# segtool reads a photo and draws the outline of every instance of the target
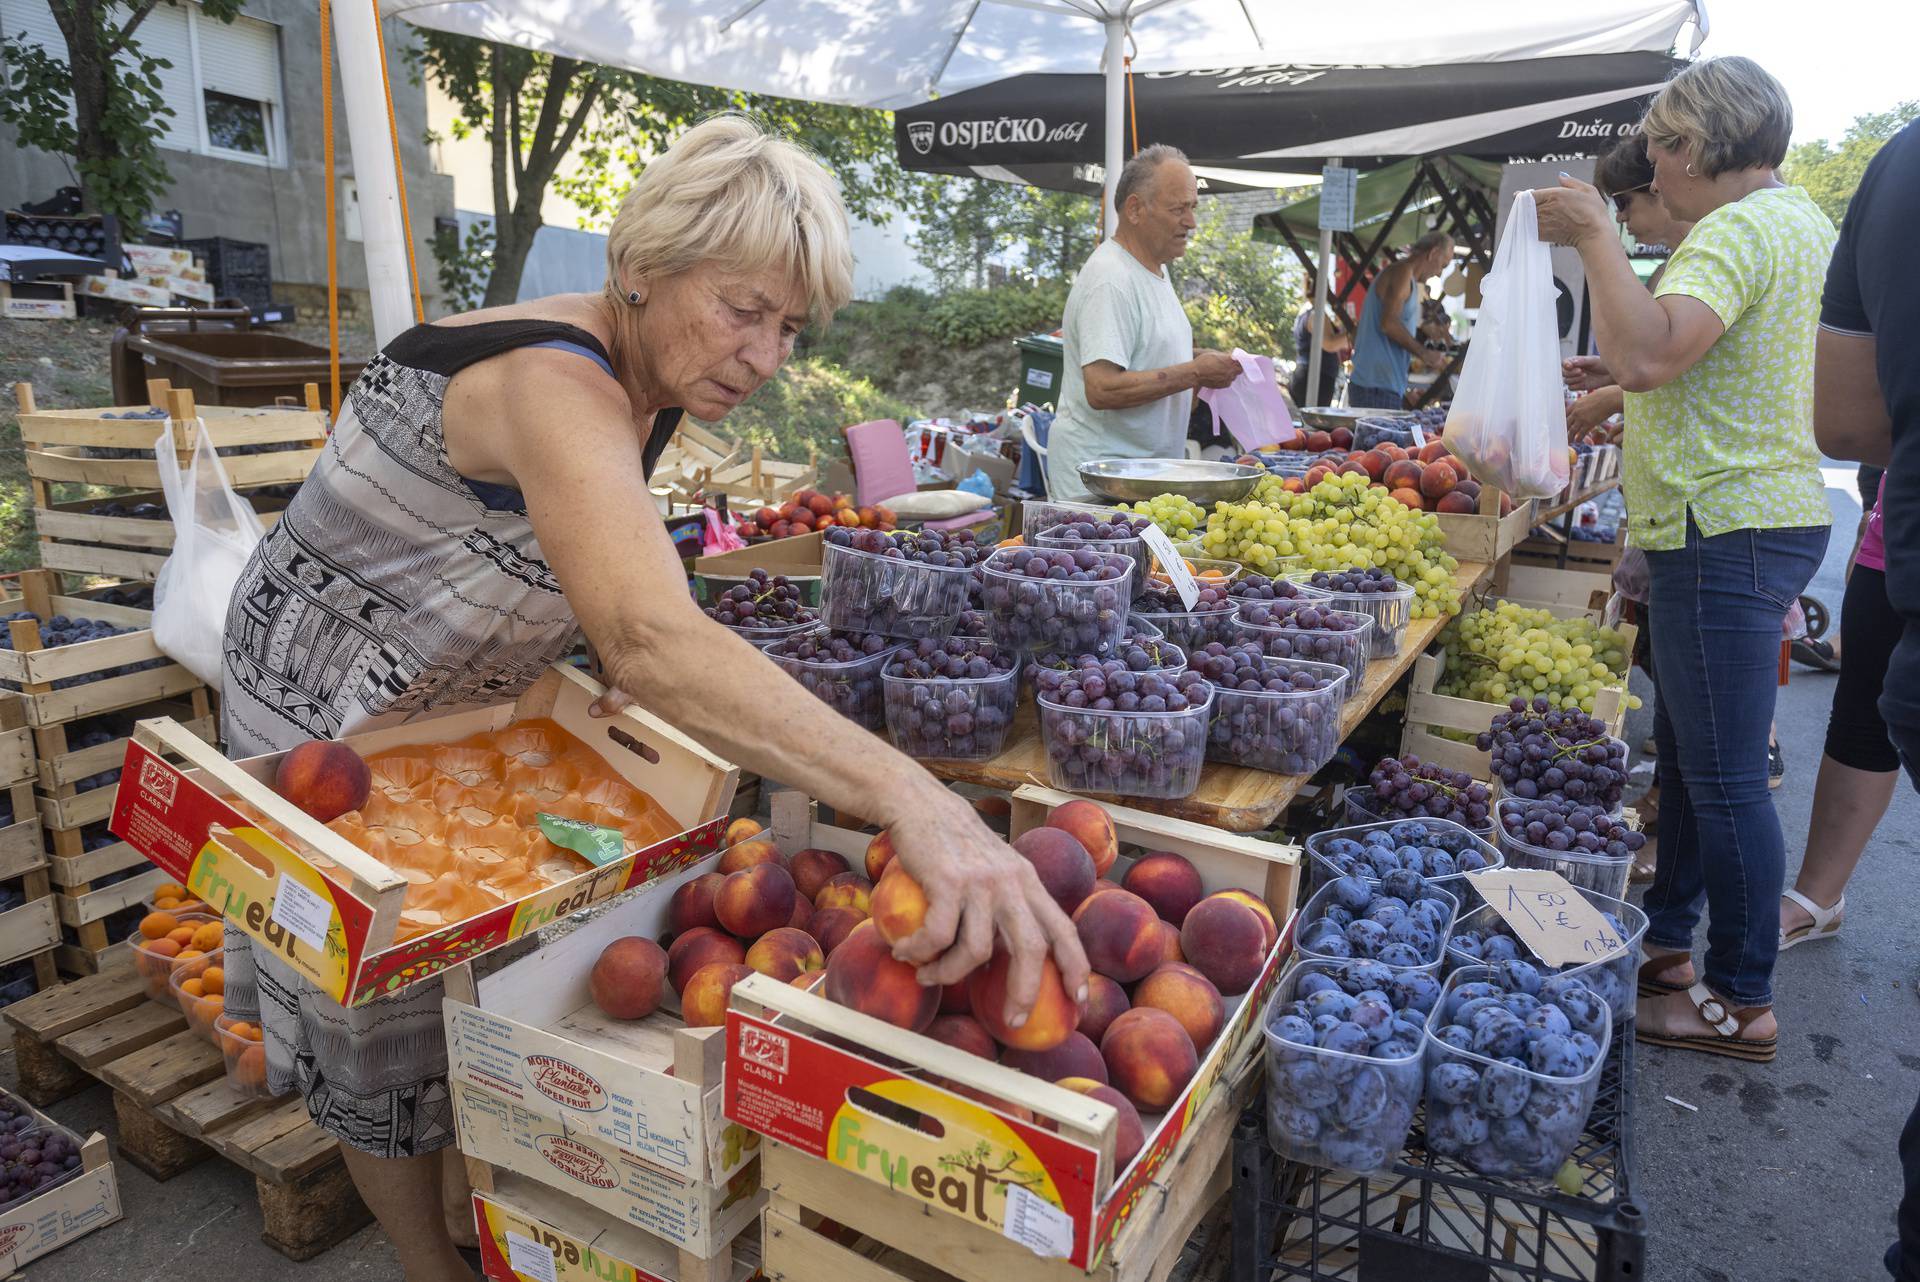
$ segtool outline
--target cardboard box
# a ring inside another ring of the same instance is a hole
[[[1228,1000],[1228,1021],[1179,1099],[1164,1115],[1145,1115],[1146,1144],[1125,1171],[1114,1170],[1115,1112],[1106,1105],[758,975],[734,987],[727,1028],[726,1116],[786,1145],[782,1150],[870,1183],[913,1210],[970,1226],[963,1236],[979,1240],[982,1262],[994,1251],[1008,1255],[1011,1268],[1042,1267],[1022,1251],[1059,1255],[1076,1270],[1096,1268],[1147,1188],[1176,1153],[1215,1089],[1258,1050],[1261,1011],[1290,949],[1299,850],[1186,822],[1108,806],[1121,842],[1141,849],[1174,851],[1194,861],[1208,892],[1241,888],[1263,899],[1283,926],[1251,990]],[[784,792],[774,797],[774,834],[783,853],[813,844],[849,854],[838,831],[798,821]],[[1073,798],[1047,789],[1025,787],[1014,793],[1013,833],[1039,825],[1051,809]],[[995,1100],[1011,1101],[1036,1121],[934,1084],[934,1076]],[[996,1161],[992,1179],[970,1167],[970,1155],[983,1144]],[[1027,1195],[1018,1199],[1009,1191],[1017,1182]]]
[[[363,755],[408,744],[452,742],[530,718],[550,717],[605,758],[618,774],[662,805],[686,829],[678,835],[600,866],[538,894],[398,944],[394,942],[407,883],[400,875],[279,797],[269,785],[283,753],[233,763],[171,719],[142,721],[128,747],[110,829],[307,979],[341,1002],[356,1005],[401,990],[562,917],[707,857],[722,837],[739,771],[664,723],[633,707],[611,720],[591,719],[586,710],[604,689],[574,667],[553,667],[513,703],[443,714],[345,739]],[[300,851],[251,824],[227,799],[243,799],[292,835]],[[161,754],[176,753],[190,768],[175,767]]]
[[[94,1132],[80,1144],[81,1172],[63,1183],[31,1196],[0,1215],[0,1269],[10,1274],[90,1232],[120,1220],[122,1212],[106,1137]],[[66,1130],[40,1111],[19,1101],[39,1124]]]
[[[800,590],[803,603],[817,607],[820,602],[823,532],[814,531],[779,539],[769,539],[732,552],[697,557],[692,563],[696,589],[704,602],[745,579],[754,568],[762,568],[773,574],[785,574]]]
[[[205,283],[162,273],[147,273],[142,276],[142,284],[165,290],[171,295],[208,303],[214,300],[213,286]]]
[[[72,283],[64,281],[42,281],[19,283],[0,281],[0,316],[10,319],[73,319],[77,314]]]
[[[557,1282],[688,1282],[689,1277],[745,1282],[756,1273],[750,1260],[728,1261],[728,1268],[689,1269],[684,1254],[650,1234],[635,1229],[578,1200],[515,1175],[502,1174],[491,1190],[475,1192],[473,1200],[483,1273],[491,1282],[518,1282],[551,1276]]]
[[[156,287],[139,282],[110,276],[87,276],[82,279],[82,291],[89,296],[109,298],[145,306],[166,307],[171,303],[170,293],[163,287]]]
[[[143,273],[177,274],[179,268],[192,268],[193,258],[191,251],[183,248],[141,245],[124,243],[121,247],[136,270]]]

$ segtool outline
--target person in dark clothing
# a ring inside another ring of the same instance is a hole
[[[1319,340],[1324,346],[1319,382],[1310,397],[1308,386],[1314,338],[1312,324],[1315,277],[1309,273],[1303,291],[1307,304],[1296,319],[1293,330],[1297,362],[1289,383],[1289,391],[1296,407],[1332,405],[1340,367],[1353,347],[1351,338],[1329,315],[1321,326]]]

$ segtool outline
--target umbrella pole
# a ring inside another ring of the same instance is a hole
[[[1318,231],[1318,267],[1315,277],[1313,308],[1307,329],[1310,345],[1309,375],[1306,385],[1306,400],[1313,401],[1318,400],[1323,357],[1323,343],[1320,337],[1324,329],[1329,282],[1329,267],[1332,251],[1332,230],[1323,224]],[[1337,157],[1328,162],[1328,166],[1337,166],[1341,163]]]
[[[338,0],[331,6],[339,70],[357,191],[376,346],[382,346],[415,323],[408,255],[397,178],[398,159],[385,106],[380,28],[374,0]],[[338,181],[338,174],[324,176],[329,183]]]
[[[1114,202],[1115,188],[1125,161],[1125,69],[1124,54],[1126,34],[1124,17],[1113,17],[1105,20],[1106,41],[1103,62],[1105,81],[1105,118],[1104,177],[1102,211],[1105,234],[1110,237],[1118,230],[1118,222]]]

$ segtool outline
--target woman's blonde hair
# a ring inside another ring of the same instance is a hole
[[[1699,175],[1710,178],[1726,172],[1757,168],[1777,168],[1785,159],[1793,124],[1791,103],[1782,85],[1754,61],[1737,55],[1704,59],[1685,68],[1662,89],[1645,116],[1644,133],[1648,143],[1673,152],[1692,146]]]
[[[726,112],[696,124],[646,167],[624,199],[607,235],[608,295],[616,305],[623,305],[632,280],[667,277],[709,261],[733,273],[779,268],[803,284],[811,318],[823,324],[851,297],[853,284],[847,215],[833,178],[816,157],[744,115]]]

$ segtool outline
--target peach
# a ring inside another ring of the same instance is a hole
[[[1118,858],[1118,838],[1112,822],[1104,809],[1092,801],[1074,800],[1059,806],[1048,816],[1046,826],[1064,831],[1077,839],[1093,861],[1096,876],[1104,876]]]
[[[1457,488],[1443,496],[1436,505],[1435,510],[1441,513],[1471,515],[1478,511],[1477,497],[1466,492],[1462,489]]]
[[[787,924],[791,928],[809,931],[814,910],[812,905],[806,898],[796,894],[793,912]]]
[[[616,1019],[633,1020],[651,1014],[660,1004],[669,964],[667,953],[651,940],[635,935],[613,940],[603,951],[593,966],[589,979],[592,1000],[603,1012]]]
[[[815,848],[808,848],[798,852],[787,862],[800,896],[812,901],[820,889],[832,877],[851,870],[847,860],[836,852]]]
[[[818,942],[804,931],[790,927],[781,927],[765,933],[749,948],[745,956],[745,963],[754,970],[788,983],[800,972],[823,969],[826,959]]]
[[[1445,496],[1454,486],[1458,478],[1451,467],[1436,463],[1423,469],[1419,487],[1423,497],[1436,500]]]
[[[1169,963],[1159,967],[1137,985],[1133,994],[1134,1009],[1149,1007],[1163,1010],[1179,1021],[1188,1034],[1198,1054],[1203,1055],[1225,1023],[1225,1004],[1218,990],[1197,968],[1181,963]]]
[[[1078,1022],[1078,1011],[1052,959],[1043,960],[1040,990],[1033,1006],[1018,1028],[1008,1022],[1011,955],[998,950],[990,962],[972,975],[970,982],[972,1013],[1001,1044],[1010,1047],[1033,1051],[1049,1049],[1065,1041]]]
[[[282,757],[275,772],[274,789],[284,798],[323,824],[364,806],[369,798],[372,783],[371,772],[365,760],[349,745],[337,741],[317,740],[297,745]]]
[[[743,938],[753,938],[786,924],[792,918],[796,893],[792,877],[781,864],[761,863],[730,874],[713,897],[715,914],[724,928]]]
[[[1114,1020],[1102,1039],[1101,1048],[1112,1085],[1142,1112],[1164,1112],[1176,1101],[1197,1070],[1198,1058],[1191,1040],[1181,1023],[1162,1009],[1135,1007]]]
[[[1156,927],[1164,925],[1147,901],[1123,889],[1088,898],[1074,914],[1074,921],[1089,963],[1094,970],[1123,984],[1143,978],[1163,959],[1164,943]]]
[[[711,872],[699,876],[678,888],[670,898],[668,913],[670,931],[678,935],[699,927],[717,927],[719,923],[713,909],[714,896],[726,878],[725,873]]]
[[[1075,1031],[1055,1047],[1040,1051],[1009,1049],[1000,1057],[1003,1064],[1047,1081],[1052,1082],[1068,1077],[1090,1078],[1105,1083],[1108,1079],[1108,1072],[1102,1056],[1095,1043],[1082,1033]]]
[[[1425,466],[1412,458],[1392,462],[1385,470],[1381,479],[1385,488],[1390,491],[1403,488],[1418,490],[1420,478]]]
[[[740,963],[715,962],[702,967],[691,975],[681,995],[682,1014],[688,1027],[715,1027],[724,1025],[731,987],[756,972],[750,967]]]
[[[1144,1145],[1144,1129],[1138,1111],[1128,1099],[1112,1086],[1091,1078],[1069,1077],[1058,1080],[1055,1084],[1098,1100],[1114,1108],[1118,1115],[1115,1140],[1115,1174],[1125,1170]]]
[[[848,872],[833,876],[818,891],[814,899],[815,909],[824,909],[836,907],[852,908],[865,915],[871,911],[871,896],[874,886],[872,882],[856,873]]]
[[[667,951],[669,982],[676,992],[684,993],[687,981],[698,970],[710,964],[721,962],[744,964],[747,947],[739,940],[714,927],[697,927],[674,939]]]
[[[1265,935],[1265,949],[1270,952],[1278,939],[1278,929],[1271,910],[1265,902],[1248,891],[1237,889],[1229,889],[1219,893],[1222,897],[1242,903],[1251,908],[1262,921]]]
[[[1022,834],[1010,843],[1035,869],[1043,887],[1063,910],[1070,913],[1091,893],[1096,876],[1094,862],[1080,841],[1068,832],[1053,827],[1038,827]]]
[[[830,956],[856,927],[867,920],[867,915],[854,908],[834,907],[830,908],[816,908],[813,916],[809,923],[808,931],[820,944],[825,955]]]
[[[1190,911],[1181,930],[1180,942],[1185,958],[1223,993],[1231,995],[1246,992],[1257,978],[1266,955],[1266,923],[1248,905],[1224,894],[1215,894],[1204,899]]]
[[[929,905],[923,889],[899,863],[890,864],[872,892],[870,903],[870,915],[881,935],[889,944],[897,943],[920,930],[928,913]]]
[[[1187,959],[1182,951],[1180,929],[1165,921],[1159,921],[1154,924],[1151,932],[1154,942],[1150,946],[1155,952],[1157,959],[1155,966],[1172,962],[1185,963]]]
[[[876,883],[887,866],[894,858],[895,852],[889,831],[883,830],[871,839],[865,853],[864,864],[868,878]]]
[[[970,986],[967,979],[943,986],[940,1004],[940,1014],[950,1014],[971,1013]]]
[[[1205,891],[1198,870],[1185,857],[1169,852],[1153,852],[1143,856],[1128,869],[1121,882],[1124,888],[1145,900],[1163,920],[1179,927],[1191,907],[1204,897]]]
[[[1076,1029],[1097,1045],[1112,1020],[1129,1008],[1131,1004],[1124,988],[1117,981],[1096,972],[1090,975],[1088,982],[1088,999]]]
[[[988,1060],[996,1059],[999,1049],[993,1038],[979,1021],[969,1014],[945,1014],[936,1016],[925,1029],[925,1035],[944,1044]]]
[[[890,948],[871,921],[857,926],[827,960],[824,995],[837,1003],[901,1027],[919,1031],[927,1027],[937,1015],[941,989],[920,984],[914,967],[894,959]]]
[[[728,847],[750,840],[764,832],[764,827],[753,818],[736,818],[728,824],[724,837],[724,842]]]
[[[724,874],[735,873],[760,864],[778,864],[784,867],[786,862],[779,854],[773,842],[764,838],[754,838],[731,847],[722,856],[717,870]]]

